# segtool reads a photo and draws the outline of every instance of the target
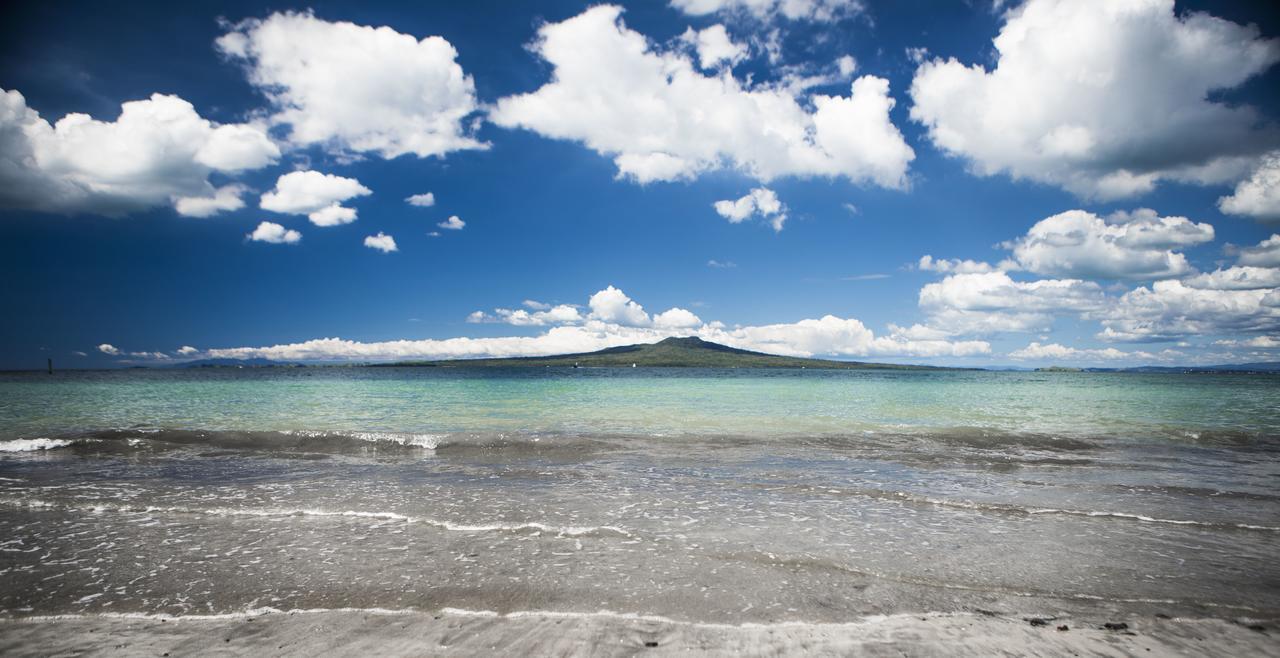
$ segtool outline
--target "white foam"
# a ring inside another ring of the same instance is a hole
[[[435,450],[439,445],[442,435],[419,433],[374,432],[306,430],[287,430],[280,433],[287,435],[317,438],[331,436],[338,436],[372,443],[385,442],[394,443],[405,446],[419,447],[428,450]]]
[[[447,607],[434,611],[411,608],[394,609],[371,607],[312,608],[283,610],[271,607],[260,607],[237,612],[210,614],[171,615],[152,613],[115,613],[111,612],[76,614],[38,615],[14,617],[0,617],[0,621],[36,623],[92,619],[111,619],[184,622],[206,622],[229,621],[272,615],[318,615],[336,613],[348,613],[390,616],[425,615],[435,614],[496,619],[581,619],[602,618],[693,627],[731,629],[749,629],[793,627],[844,628],[881,623],[897,619],[920,619],[920,613],[906,613],[886,615],[870,615],[845,622],[823,622],[789,621],[767,623],[751,622],[736,624],[682,620],[659,615],[605,610],[579,612],[575,611],[527,610],[502,613],[490,610],[477,610]],[[974,616],[967,613],[934,612],[925,614],[934,618],[957,618]]]
[[[995,503],[984,504],[965,500],[953,500],[919,496],[903,492],[896,492],[897,497],[939,506],[980,511],[1009,512],[1017,512],[1033,515],[1062,515],[1106,518],[1129,519],[1147,523],[1208,527],[1231,527],[1248,530],[1280,532],[1280,527],[1241,523],[1225,522],[1212,522],[1193,520],[1158,518],[1135,513],[1055,508],[1025,508],[1014,505]]]
[[[27,452],[56,449],[72,445],[74,441],[60,439],[38,438],[33,439],[20,439],[5,441],[0,441],[0,452]]]
[[[599,532],[612,533],[627,537],[635,537],[629,531],[616,526],[557,526],[538,522],[479,524],[462,524],[425,517],[415,517],[393,512],[346,510],[336,511],[300,508],[295,509],[193,508],[170,506],[134,506],[114,504],[100,504],[86,507],[64,506],[36,499],[11,499],[0,499],[0,504],[39,509],[81,511],[96,513],[107,511],[125,513],[166,513],[222,516],[283,517],[305,516],[365,518],[428,525],[451,531],[472,533],[485,532],[515,532],[533,530],[549,533],[559,536],[576,537]]]

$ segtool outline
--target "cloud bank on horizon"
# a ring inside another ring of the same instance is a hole
[[[225,24],[211,48],[262,101],[240,112],[238,122],[217,122],[175,93],[124,101],[111,120],[73,112],[51,122],[17,90],[0,90],[0,210],[118,218],[154,212],[208,220],[252,215],[254,229],[230,228],[246,247],[284,255],[309,248],[311,232],[347,235],[352,249],[385,260],[415,257],[423,243],[395,237],[385,215],[366,211],[386,183],[381,172],[472,154],[499,162],[512,139],[576,149],[613,167],[614,185],[644,194],[673,184],[715,191],[682,211],[742,232],[757,224],[778,241],[814,218],[796,210],[806,184],[911,199],[923,180],[913,167],[934,154],[971,179],[1053,189],[1075,201],[1020,218],[1025,227],[998,238],[998,256],[918,251],[897,269],[926,280],[915,289],[915,307],[873,324],[840,312],[780,324],[707,321],[680,305],[654,315],[611,284],[581,304],[538,304],[473,312],[467,323],[505,325],[534,334],[361,342],[329,337],[277,345],[125,351],[103,342],[95,352],[129,361],[205,357],[298,360],[379,360],[534,355],[591,350],[682,335],[779,354],[857,358],[946,358],[1113,363],[1272,359],[1280,348],[1280,233],[1239,245],[1221,241],[1223,222],[1204,218],[1205,209],[1145,208],[1139,199],[1168,189],[1207,190],[1224,219],[1257,227],[1280,223],[1280,130],[1268,110],[1231,96],[1280,63],[1280,40],[1257,27],[1175,7],[1173,0],[1029,0],[1000,12],[989,59],[903,46],[910,84],[893,84],[887,67],[851,57],[798,62],[788,57],[788,34],[875,23],[875,7],[855,0],[670,0],[671,36],[647,34],[629,24],[624,6],[603,3],[539,25],[526,38],[526,55],[543,73],[527,90],[492,92],[462,49],[443,36],[410,34],[394,25],[363,25],[302,11],[282,11]],[[422,213],[421,236],[464,238],[502,228],[419,181],[413,193],[393,197],[406,213]],[[725,275],[748,268],[708,253],[698,260]],[[520,299],[534,290],[502,292]],[[340,232],[359,221],[359,234]]]

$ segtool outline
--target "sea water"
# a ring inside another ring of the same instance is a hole
[[[835,622],[879,614],[956,611],[1104,617],[1131,614],[1270,619],[1280,615],[1280,377],[1263,375],[808,370],[351,368],[347,367],[120,371],[0,374],[0,614],[11,616],[114,613],[171,616],[330,608],[632,614],[711,623]]]

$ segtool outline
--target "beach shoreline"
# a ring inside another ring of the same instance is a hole
[[[785,623],[734,625],[683,622],[655,617],[609,613],[532,612],[504,614],[472,611],[320,610],[178,617],[142,615],[76,615],[17,617],[0,620],[0,654],[12,656],[69,655],[179,656],[184,655],[260,656],[367,655],[556,655],[561,656],[700,655],[911,655],[915,656],[1072,655],[1122,656],[1127,655],[1280,655],[1280,645],[1269,625],[1248,620],[1132,618],[1124,621],[1126,629],[1110,630],[1095,620],[1059,618],[1032,623],[1029,618],[992,613],[939,613],[887,615],[834,624]]]

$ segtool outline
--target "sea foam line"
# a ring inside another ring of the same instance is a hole
[[[72,445],[75,441],[60,439],[38,438],[32,439],[19,439],[4,441],[0,441],[0,452],[30,452],[56,449]]]
[[[1231,522],[1211,522],[1192,520],[1169,519],[1154,517],[1133,513],[1052,508],[1026,508],[1013,505],[994,503],[979,503],[961,500],[948,500],[897,492],[896,496],[906,500],[939,506],[982,511],[1017,513],[1032,515],[1064,515],[1103,518],[1131,519],[1146,523],[1151,523],[1218,528],[1231,528],[1261,531],[1280,532],[1280,527]]]
[[[299,608],[286,610],[270,607],[260,607],[237,612],[210,614],[171,615],[152,613],[98,613],[13,616],[0,616],[0,623],[33,623],[103,619],[148,621],[203,622],[232,621],[270,616],[319,615],[336,613],[387,616],[442,615],[488,619],[607,619],[628,622],[654,623],[680,627],[734,630],[793,628],[834,629],[852,629],[897,621],[921,621],[923,616],[937,620],[970,619],[990,619],[989,615],[970,612],[934,612],[867,615],[846,621],[832,622],[817,622],[794,620],[771,622],[745,622],[738,624],[681,620],[662,615],[604,610],[580,611],[525,610],[503,613],[490,610],[479,610],[445,607],[435,611],[412,608],[393,609],[373,607],[369,608],[344,607],[336,608]],[[1021,615],[1010,615],[999,619],[1021,623]],[[1180,621],[1188,618],[1174,617],[1168,621]],[[1238,609],[1247,609],[1242,606],[1234,606]]]
[[[530,530],[551,533],[561,536],[577,537],[595,533],[611,533],[634,539],[632,532],[616,526],[559,526],[535,522],[479,524],[461,524],[424,517],[415,517],[392,512],[374,512],[350,510],[334,511],[311,509],[248,509],[218,508],[202,509],[168,506],[133,506],[114,504],[105,504],[86,506],[65,506],[45,501],[1,499],[2,504],[32,509],[97,513],[108,512],[143,514],[160,513],[223,516],[245,516],[269,518],[302,516],[367,518],[421,524],[458,532],[516,532]]]
[[[793,620],[776,622],[746,622],[739,624],[682,620],[660,615],[606,610],[584,611],[523,610],[503,613],[495,611],[445,607],[437,610],[339,607],[341,608],[297,608],[288,610],[271,607],[259,607],[236,612],[208,614],[170,615],[155,613],[117,613],[113,612],[15,616],[0,617],[0,621],[28,623],[105,619],[118,620],[193,622],[208,622],[231,621],[275,615],[317,615],[334,613],[363,614],[386,616],[433,615],[495,619],[585,619],[600,618],[614,620],[665,624],[675,626],[734,630],[741,629],[762,629],[787,627],[846,628],[881,623],[897,619],[910,620],[920,619],[921,614],[938,619],[978,616],[971,613],[937,612],[870,615],[843,622],[810,622]]]

